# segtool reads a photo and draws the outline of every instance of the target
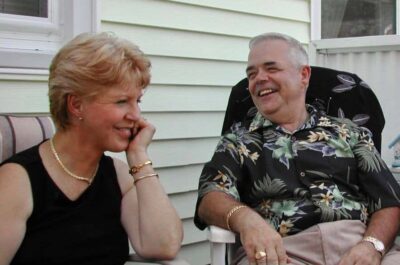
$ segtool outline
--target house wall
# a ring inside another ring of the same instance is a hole
[[[203,164],[210,159],[220,134],[225,110],[231,87],[244,77],[248,50],[248,41],[252,36],[269,31],[277,31],[292,35],[307,45],[309,41],[310,27],[309,1],[289,0],[251,0],[251,5],[248,0],[201,0],[175,0],[167,1],[145,0],[131,0],[119,1],[117,6],[113,0],[102,0],[101,29],[114,32],[137,43],[150,58],[153,66],[152,75],[152,84],[144,97],[142,105],[143,115],[155,124],[157,128],[155,140],[149,149],[157,171],[184,223],[185,235],[182,249],[180,255],[193,264],[209,264],[209,246],[204,232],[197,229],[193,223],[193,217],[197,191],[198,180]]]
[[[206,240],[205,232],[198,230],[193,224],[193,218],[198,180],[203,164],[210,159],[219,137],[230,88],[245,76],[245,70],[249,40],[252,36],[269,31],[276,31],[292,35],[306,45],[309,41],[310,31],[310,13],[309,0],[152,0],[102,0],[100,5],[101,31],[113,31],[118,35],[133,41],[148,55],[152,63],[152,82],[143,99],[142,107],[143,115],[157,127],[154,141],[150,148],[150,154],[156,169],[164,186],[183,221],[185,235],[180,255],[194,265],[210,263],[209,246]],[[48,113],[47,86],[47,71],[25,70],[19,74],[4,71],[0,72],[0,113]]]

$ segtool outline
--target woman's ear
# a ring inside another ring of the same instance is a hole
[[[78,96],[73,94],[69,94],[67,97],[67,108],[69,113],[74,117],[80,120],[82,120],[83,116],[83,103],[82,99]]]

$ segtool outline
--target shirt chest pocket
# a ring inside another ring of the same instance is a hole
[[[339,185],[349,185],[358,184],[357,167],[355,158],[347,158],[331,156],[332,157],[326,157],[319,159],[315,159],[313,164],[310,162],[305,173],[311,182],[319,181],[323,181],[324,179],[328,179],[333,182]]]

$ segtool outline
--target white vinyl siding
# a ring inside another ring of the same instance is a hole
[[[227,102],[231,87],[244,77],[248,51],[248,42],[251,37],[267,31],[277,31],[297,37],[306,47],[310,39],[310,10],[309,1],[289,0],[201,0],[120,0],[117,5],[113,0],[102,0],[102,30],[111,31],[136,43],[150,57],[152,64],[152,81],[149,89],[144,96],[142,105],[143,115],[157,127],[154,141],[150,147],[150,153],[162,181],[184,224],[185,237],[180,255],[194,265],[206,264],[210,262],[210,251],[204,232],[197,229],[192,222],[197,194],[198,179],[204,163],[210,159],[219,138]]]
[[[32,75],[26,74],[0,74],[0,113],[47,113],[49,112],[47,92],[48,92],[47,81],[48,76],[44,74],[43,75],[33,74]]]
[[[197,194],[198,179],[204,163],[210,159],[218,140],[231,87],[244,77],[247,58],[249,39],[255,35],[269,31],[275,31],[288,34],[298,38],[305,46],[310,42],[310,0],[124,0],[102,0],[100,3],[101,31],[111,31],[136,43],[149,57],[152,63],[152,81],[141,105],[144,116],[158,128],[149,151],[155,167],[165,188],[183,221],[185,235],[180,255],[194,265],[202,265],[210,263],[209,246],[204,232],[197,229],[192,222]],[[0,113],[48,113],[47,84],[46,71],[30,73],[26,70],[20,73],[0,73]]]

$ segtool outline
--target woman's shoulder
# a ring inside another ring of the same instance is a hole
[[[22,218],[26,221],[32,212],[33,208],[33,203],[32,192],[29,178],[26,169],[22,165],[15,163],[12,162],[4,164],[0,167],[0,201],[4,202],[4,205],[7,205],[4,210],[8,209],[14,212],[16,218]]]
[[[112,159],[115,169],[117,176],[118,182],[120,186],[122,194],[124,195],[132,186],[133,182],[133,178],[129,173],[129,168],[128,164],[124,161],[118,158],[114,157],[112,157]]]
[[[111,158],[117,174],[118,178],[122,177],[127,178],[125,177],[130,177],[129,172],[129,168],[128,164],[124,161],[118,158],[114,157]]]
[[[39,161],[40,161],[39,148],[39,144],[24,150],[16,154],[15,154],[1,163],[0,166],[4,165],[8,163],[14,163],[19,164],[23,166]]]
[[[100,163],[106,166],[107,167],[111,167],[115,169],[117,176],[123,172],[125,171],[128,172],[129,170],[129,168],[126,162],[122,160],[122,159],[115,156],[111,156],[106,154],[104,154],[101,159]]]

